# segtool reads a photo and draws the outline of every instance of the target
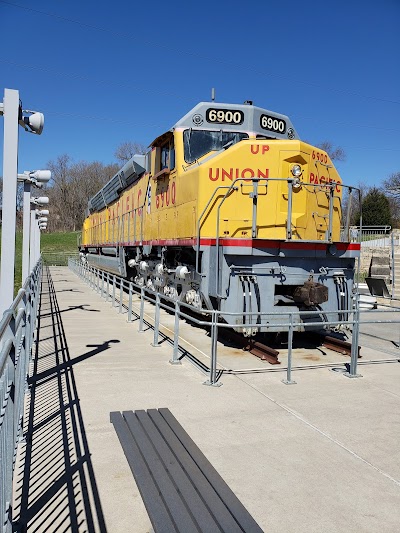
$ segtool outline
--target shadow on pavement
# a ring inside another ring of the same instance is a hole
[[[19,532],[30,531],[98,531],[105,532],[106,528],[88,446],[73,370],[74,365],[108,349],[115,339],[96,346],[87,346],[95,348],[71,360],[69,353],[57,299],[49,269],[45,268],[43,273],[36,345],[36,352],[33,357],[29,381],[29,393],[26,409],[24,428],[25,441],[20,447],[17,459],[14,486],[14,502],[13,531]],[[40,339],[41,329],[47,333]]]

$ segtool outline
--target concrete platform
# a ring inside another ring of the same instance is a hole
[[[394,349],[391,362],[361,366],[361,379],[347,379],[340,373],[325,368],[297,371],[293,376],[298,385],[284,386],[281,373],[254,372],[224,375],[222,387],[203,386],[204,376],[185,359],[182,365],[169,365],[172,347],[166,342],[152,348],[153,330],[138,334],[136,322],[130,323],[67,268],[52,267],[51,279],[44,278],[38,350],[32,367],[25,428],[28,439],[19,452],[15,490],[15,517],[21,531],[69,531],[149,532],[151,526],[140,496],[109,418],[110,411],[168,407],[264,530],[269,533],[398,532],[400,527],[400,364],[396,362]],[[366,346],[368,359],[383,358],[376,346]],[[205,349],[209,340],[202,330],[196,330],[200,342],[203,337]]]

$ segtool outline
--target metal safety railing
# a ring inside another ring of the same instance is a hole
[[[387,225],[385,226],[350,226],[350,236],[352,241],[356,242],[360,242],[362,247],[371,248],[390,248],[394,242],[392,239],[392,227]]]
[[[37,317],[42,266],[40,259],[33,271],[19,291],[10,308],[4,312],[0,325],[0,469],[0,509],[1,517],[0,532],[9,533],[12,529],[12,489],[13,473],[18,442],[21,438],[23,429],[22,425],[24,408],[24,399],[27,388],[28,367],[31,356]]]
[[[173,349],[170,363],[179,364],[182,357],[190,355],[179,346],[180,319],[186,319],[196,325],[210,328],[210,367],[201,364],[197,365],[208,377],[205,385],[220,386],[219,380],[224,370],[218,370],[218,334],[221,329],[230,329],[249,326],[247,317],[251,318],[251,327],[258,328],[260,316],[266,316],[270,318],[279,318],[280,322],[273,322],[273,327],[288,328],[288,358],[284,383],[289,384],[294,383],[292,379],[292,367],[293,334],[296,326],[304,314],[307,318],[307,326],[342,328],[347,325],[352,331],[351,355],[348,370],[344,375],[348,377],[358,377],[357,370],[358,358],[359,328],[360,324],[400,324],[400,307],[388,307],[378,311],[383,318],[386,313],[399,313],[395,320],[391,319],[386,319],[369,318],[366,310],[360,309],[359,300],[359,293],[354,295],[352,308],[341,310],[342,320],[328,320],[329,315],[336,315],[338,311],[324,312],[326,318],[322,324],[319,319],[322,311],[287,311],[263,313],[256,312],[248,313],[232,313],[210,310],[205,313],[193,306],[157,293],[152,290],[91,266],[71,259],[69,263],[69,268],[77,274],[93,289],[121,313],[126,310],[128,314],[128,322],[132,322],[134,314],[139,321],[138,332],[144,331],[144,307],[146,300],[154,305],[154,317],[153,328],[154,333],[152,346],[159,346],[160,326],[160,310],[163,309],[174,312],[174,320]],[[221,322],[220,318],[229,316],[237,317],[235,325]],[[133,294],[139,294],[140,303],[138,313],[134,310],[133,301]],[[314,314],[316,318],[314,323],[310,319]],[[124,304],[124,295],[127,295],[127,300]],[[193,312],[197,313],[198,318],[193,316]]]

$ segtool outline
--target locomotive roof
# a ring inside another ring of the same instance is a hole
[[[300,139],[291,121],[288,116],[259,107],[255,106],[250,103],[240,104],[234,104],[211,102],[200,102],[175,124],[172,129],[184,129],[188,128],[197,129],[237,131],[251,132],[271,138],[284,139]]]

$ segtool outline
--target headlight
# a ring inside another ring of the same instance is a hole
[[[302,181],[301,183],[300,179],[296,178],[295,180],[294,178],[292,185],[294,190],[297,190],[301,188],[302,186]]]
[[[296,164],[293,164],[291,168],[291,172],[294,177],[300,177],[302,174],[302,169],[300,165]]]

